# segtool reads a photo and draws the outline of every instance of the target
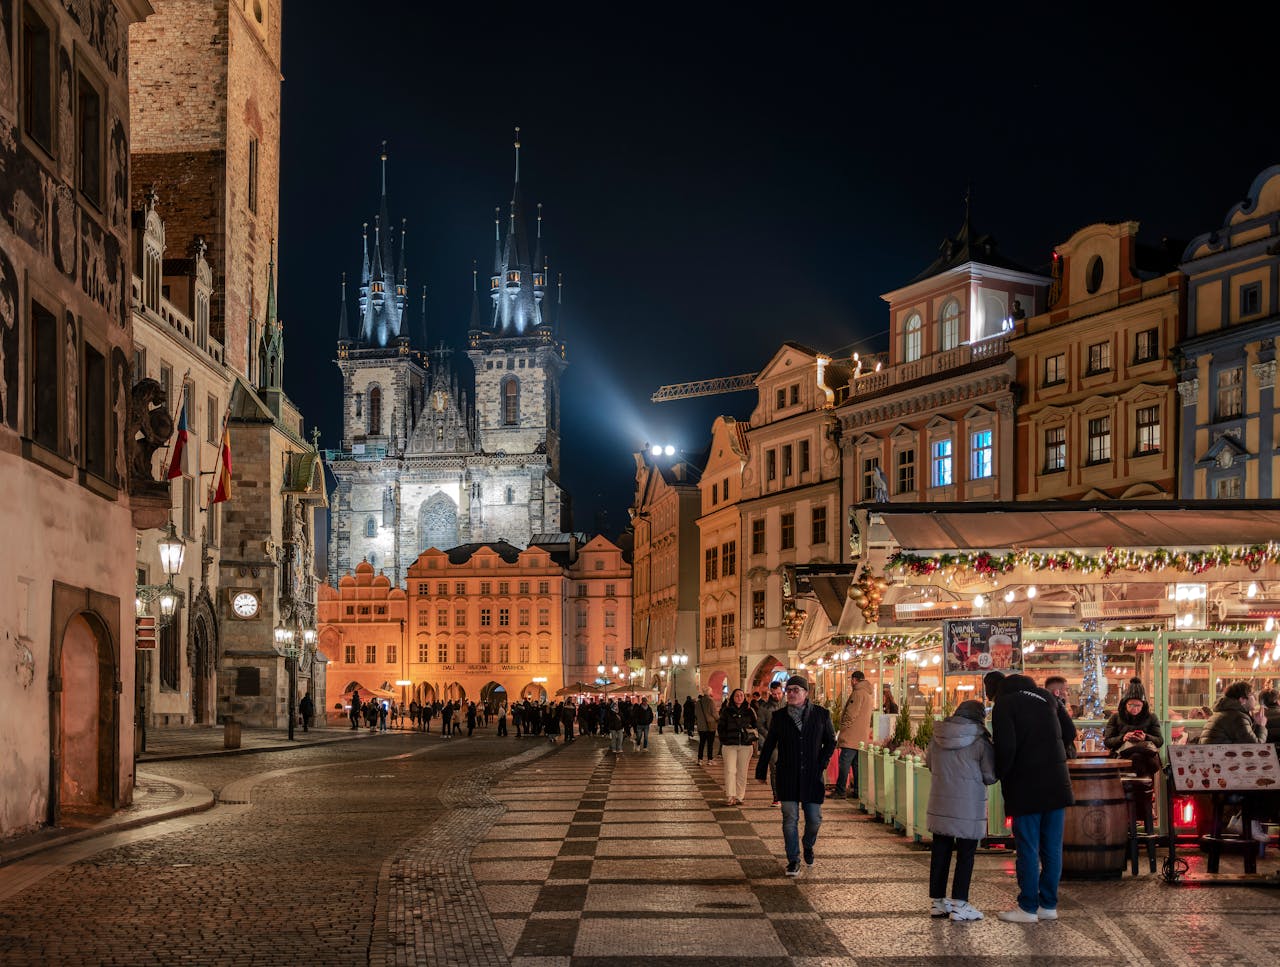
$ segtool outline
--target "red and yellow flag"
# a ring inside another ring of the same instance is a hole
[[[232,494],[232,484],[231,473],[232,469],[229,428],[224,427],[215,479],[210,500],[210,505],[229,500]]]

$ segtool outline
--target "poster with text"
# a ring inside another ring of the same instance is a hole
[[[944,670],[946,675],[983,674],[994,670],[1009,674],[1022,671],[1021,618],[972,618],[943,621],[943,634]]]

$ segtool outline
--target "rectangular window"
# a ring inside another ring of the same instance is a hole
[[[789,388],[790,402],[791,405],[799,405],[799,394],[800,388],[799,384],[794,384]]]
[[[786,407],[786,392],[784,388],[780,388],[776,390],[775,408],[780,410]]]
[[[585,610],[577,610],[575,613],[575,627],[580,630],[586,628],[588,624],[588,612]]]
[[[259,143],[257,138],[250,136],[248,148],[248,184],[247,203],[249,211],[256,214],[258,209],[258,169]]]
[[[932,487],[950,486],[953,482],[953,460],[952,441],[947,439],[937,441],[932,444]]]
[[[437,582],[437,597],[444,597],[448,596],[448,582],[442,582]]]
[[[721,556],[722,572],[725,577],[735,576],[736,572],[736,541],[730,541],[721,546]]]
[[[182,483],[182,532],[184,537],[191,539],[195,533],[195,524],[197,508],[195,481],[191,476],[183,475],[181,479]]]
[[[386,660],[388,664],[395,664],[398,660],[398,646],[394,644],[388,644],[386,647]]]
[[[455,609],[455,628],[466,628],[466,609]]]
[[[544,642],[540,642],[538,648],[538,660],[542,663],[546,664],[549,660],[549,646]]]
[[[491,595],[492,591],[492,584],[488,581],[481,581],[479,588],[479,593],[482,595]]]
[[[356,663],[356,645],[352,644],[348,644],[344,646],[344,660],[346,664],[353,665]]]
[[[765,528],[765,521],[761,519],[752,520],[752,554],[761,554],[765,552],[766,541]]]
[[[102,95],[89,79],[81,72],[77,78],[77,116],[78,128],[77,163],[79,187],[86,199],[97,208],[102,208],[103,183],[103,136]],[[64,152],[70,149],[70,145],[59,148]]]
[[[1254,282],[1242,286],[1240,290],[1240,314],[1242,318],[1258,314],[1261,310],[1261,282]]]
[[[718,556],[718,548],[707,548],[704,554],[705,561],[704,576],[704,580],[708,582],[716,580],[718,576],[717,572]]]
[[[467,656],[466,643],[463,641],[455,642],[454,652],[456,663],[465,663],[467,660]]]
[[[420,641],[418,644],[418,663],[424,664],[430,662],[430,648],[428,643],[424,641]]]
[[[604,626],[607,628],[612,628],[616,627],[616,612],[608,609],[604,614]]]
[[[540,581],[538,585],[538,594],[543,595],[549,594],[549,581]]]
[[[795,545],[795,516],[794,511],[780,514],[781,527],[780,525],[780,546],[782,550],[794,549]]]
[[[879,457],[872,457],[862,459],[861,490],[862,494],[861,499],[868,502],[873,499],[875,491],[875,485],[879,461]]]
[[[365,664],[377,664],[377,648],[376,644],[370,644],[365,646]]]
[[[1141,454],[1157,452],[1161,449],[1161,430],[1158,405],[1139,408],[1136,413],[1136,453]]]
[[[753,628],[764,628],[766,624],[765,601],[765,592],[761,590],[752,591],[752,624]]]
[[[1214,480],[1214,498],[1240,498],[1242,495],[1242,479],[1238,476],[1234,476]]]
[[[482,608],[479,613],[480,615],[480,620],[479,622],[481,627],[490,627],[492,624],[492,613],[490,608]]]
[[[798,443],[798,469],[801,474],[807,473],[810,469],[810,441],[801,439]],[[727,480],[726,482],[726,499],[727,497]]]
[[[505,640],[500,642],[498,651],[499,657],[499,663],[506,664],[510,662],[510,643]],[[521,648],[522,660],[527,661],[527,644]]]
[[[811,517],[812,545],[824,545],[827,541],[827,508],[823,506],[814,506],[811,511]]]
[[[1088,420],[1088,464],[1107,462],[1111,459],[1111,419],[1109,415]]]
[[[456,582],[454,593],[457,596],[466,596],[466,586],[465,582]]]
[[[538,623],[539,627],[548,627],[550,624],[548,608],[538,608]]]
[[[767,481],[774,481],[777,476],[777,455],[775,450],[768,450],[765,452],[766,472],[765,476]]]
[[[1064,382],[1066,378],[1065,367],[1065,353],[1060,353],[1045,358],[1044,371],[1044,386],[1052,385]]]
[[[530,592],[530,581],[520,581],[518,585],[518,593],[521,595],[528,595]]]
[[[222,416],[217,397],[210,394],[207,398],[207,433],[206,440],[212,443],[219,443],[221,438],[220,425]]]
[[[510,594],[509,588],[510,586],[508,581],[499,582],[499,595],[505,596]]]
[[[720,616],[720,643],[722,648],[734,648],[736,643],[735,628],[735,621],[733,613],[725,613]]]
[[[448,623],[448,608],[437,608],[436,615],[437,628],[442,629],[446,628]]]
[[[58,322],[55,314],[33,300],[31,304],[31,369],[32,393],[31,436],[40,446],[52,452],[60,452],[60,417],[62,396],[59,380],[59,343]]]
[[[417,619],[417,626],[421,628],[429,627],[429,614],[427,610],[423,609],[418,612]]]
[[[729,481],[727,478],[722,481],[722,500],[728,501],[729,497]],[[806,454],[805,461],[805,465],[807,468],[807,447],[804,454]]]
[[[717,643],[717,625],[718,621],[717,616],[712,615],[704,618],[704,646],[709,649],[715,648]]]
[[[437,644],[437,662],[441,664],[448,664],[448,643],[444,641],[439,641]]]
[[[1134,363],[1141,363],[1154,360],[1158,357],[1159,349],[1159,331],[1157,327],[1137,332],[1135,339]]]
[[[522,627],[527,627],[530,623],[530,612],[528,608],[520,608],[518,615],[518,624]]]
[[[49,153],[53,154],[53,40],[51,28],[30,4],[24,4],[22,26],[22,57],[21,70],[23,123],[25,132]]]
[[[588,594],[587,584],[578,584],[576,590],[576,596],[581,597],[586,597]]]
[[[500,608],[498,614],[498,623],[499,627],[510,627],[510,613],[508,608]]]
[[[490,641],[483,639],[480,643],[480,662],[487,664],[491,662],[492,658],[492,645]]]
[[[1091,375],[1111,370],[1111,345],[1109,341],[1092,344],[1088,348],[1088,365],[1086,375]]]
[[[792,447],[789,445],[785,445],[781,448],[782,462],[782,475],[784,479],[790,478],[793,472],[792,455]]]
[[[1060,471],[1066,468],[1066,430],[1064,426],[1045,429],[1044,434],[1045,462],[1044,467],[1046,472]]]
[[[615,584],[605,584],[605,597],[616,597],[617,593],[617,589]]]
[[[1217,420],[1223,420],[1241,417],[1243,410],[1243,367],[1219,370],[1217,377]]]
[[[108,421],[111,411],[107,403],[107,373],[106,358],[91,345],[86,342],[84,347],[83,406],[82,422],[84,443],[83,452],[85,470],[105,480],[108,475],[107,457],[108,449]]]
[[[897,483],[897,493],[901,494],[913,492],[915,488],[915,453],[914,449],[898,451],[896,471]]]
[[[993,475],[993,431],[988,429],[971,433],[971,462],[970,477],[974,480],[988,478]]]
[[[131,385],[135,385],[147,375],[146,356],[146,352],[145,348],[135,346],[133,356],[131,379]]]

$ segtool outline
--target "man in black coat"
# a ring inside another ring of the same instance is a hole
[[[1062,848],[1065,808],[1074,803],[1055,697],[1025,675],[1015,674],[1004,679],[991,714],[995,749],[995,775],[1001,782],[1006,814],[1011,816],[1017,852],[1015,866],[1019,889],[1016,908],[998,913],[1002,921],[1025,923],[1057,919],[1058,887],[1062,865]]]
[[[822,820],[821,807],[825,794],[825,771],[836,745],[835,735],[830,716],[826,709],[808,702],[809,684],[803,676],[793,675],[788,679],[785,690],[786,705],[772,714],[768,733],[758,756],[755,777],[761,783],[768,781],[769,763],[775,748],[778,752],[776,768],[776,793],[781,802],[783,834],[788,863],[785,874],[792,877],[800,875],[801,845],[805,864],[812,865],[814,861],[814,847]],[[803,840],[798,835],[799,814],[802,808],[806,819]]]

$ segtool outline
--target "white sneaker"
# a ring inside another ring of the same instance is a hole
[[[974,907],[966,901],[957,901],[953,899],[949,901],[951,909],[950,914],[950,919],[954,921],[973,921],[985,919],[981,911]]]
[[[1039,922],[1039,916],[1035,913],[1029,913],[1023,910],[1019,906],[1012,909],[998,912],[998,917],[1001,921],[1015,923],[1022,923],[1027,924]]]
[[[1058,918],[1058,913],[1056,908],[1051,909],[1047,908],[1038,908],[1037,913],[1038,920],[1043,920],[1056,921]]]
[[[932,918],[944,918],[950,915],[952,911],[952,901],[945,899],[938,899],[936,898],[931,900],[931,912],[930,914]]]

